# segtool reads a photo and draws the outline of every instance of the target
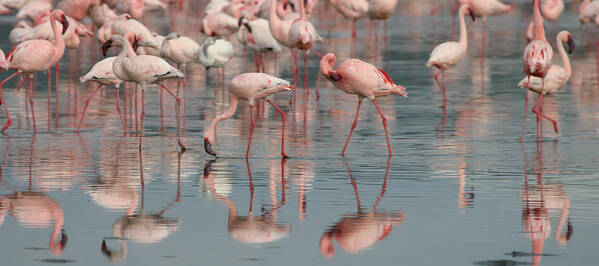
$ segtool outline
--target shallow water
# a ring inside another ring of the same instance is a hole
[[[250,159],[243,159],[249,131],[249,107],[243,102],[234,118],[219,124],[214,150],[220,154],[216,159],[203,152],[203,128],[228,105],[214,71],[207,77],[200,66],[189,66],[185,144],[192,149],[182,154],[177,152],[174,102],[165,94],[165,128],[162,132],[157,89],[148,89],[142,153],[138,152],[138,137],[123,134],[114,103],[114,89],[102,90],[92,102],[80,135],[73,133],[85,99],[95,87],[78,84],[67,55],[61,63],[59,122],[56,130],[54,93],[48,114],[46,74],[37,75],[35,101],[38,133],[32,137],[32,123],[24,106],[25,90],[16,91],[16,80],[4,85],[13,125],[0,140],[0,254],[6,266],[63,263],[78,265],[104,265],[114,263],[129,265],[366,265],[527,265],[593,265],[596,260],[598,208],[598,146],[597,65],[594,40],[597,30],[591,25],[580,26],[576,15],[577,5],[568,3],[559,23],[547,23],[551,41],[560,29],[570,30],[578,45],[572,56],[573,76],[562,92],[545,98],[545,112],[559,121],[559,136],[545,120],[543,140],[535,139],[535,117],[529,111],[524,144],[519,142],[525,93],[515,85],[522,78],[521,55],[525,45],[523,32],[530,18],[529,1],[520,1],[515,12],[488,20],[485,34],[480,21],[468,22],[470,37],[468,57],[447,73],[448,103],[444,117],[439,90],[424,64],[435,44],[454,38],[456,29],[450,6],[431,1],[400,1],[398,12],[389,22],[389,49],[385,49],[384,38],[368,36],[370,24],[365,20],[358,23],[357,56],[383,67],[395,82],[407,86],[409,97],[383,97],[378,100],[388,120],[394,156],[388,157],[383,127],[375,107],[365,100],[357,127],[345,157],[339,155],[354,115],[357,98],[334,89],[325,79],[318,103],[312,94],[319,65],[316,56],[309,59],[310,96],[298,85],[295,106],[289,107],[290,92],[272,98],[288,113],[286,146],[290,159],[280,159],[280,115],[268,105],[258,113]],[[312,18],[327,41],[315,49],[336,53],[338,58],[350,57],[350,24],[323,8]],[[79,75],[85,73],[98,56],[99,46],[86,39],[78,55]],[[175,31],[199,39],[196,22],[191,14],[178,14]],[[227,66],[226,79],[255,68],[249,55],[246,63],[238,56]],[[279,76],[289,80],[293,78],[287,49],[278,57]],[[156,31],[167,32],[169,22],[147,19]],[[2,17],[0,34],[7,37],[13,17]],[[5,52],[11,47],[5,39],[1,44]],[[431,9],[440,12],[430,17]]]

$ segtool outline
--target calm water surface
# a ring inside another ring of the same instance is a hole
[[[244,102],[233,119],[220,123],[215,149],[222,157],[214,159],[202,151],[203,128],[228,105],[214,71],[207,75],[200,66],[189,66],[185,142],[191,149],[182,154],[177,153],[174,104],[166,95],[164,132],[161,125],[158,90],[148,89],[143,149],[139,154],[136,135],[123,135],[114,105],[115,90],[105,89],[92,102],[82,132],[74,135],[78,114],[94,86],[78,84],[76,76],[85,73],[98,57],[99,45],[85,39],[78,54],[70,50],[61,63],[57,130],[54,91],[48,113],[46,76],[42,73],[37,76],[35,98],[38,133],[32,137],[32,123],[24,106],[25,90],[16,91],[17,80],[4,85],[14,125],[0,139],[0,255],[3,265],[33,265],[53,263],[80,265],[425,265],[596,265],[599,230],[598,130],[599,114],[594,25],[579,26],[576,4],[568,3],[559,23],[546,23],[551,41],[560,29],[570,30],[576,42],[571,82],[557,95],[545,98],[545,111],[560,122],[560,135],[553,134],[549,123],[544,123],[545,139],[535,140],[535,117],[528,112],[524,145],[519,140],[525,93],[515,85],[522,77],[521,54],[525,46],[524,31],[531,15],[529,1],[518,1],[517,11],[487,20],[486,34],[480,21],[469,22],[469,55],[448,74],[448,104],[444,118],[441,95],[424,63],[435,44],[455,38],[457,27],[450,5],[433,1],[400,1],[397,14],[389,21],[388,48],[381,33],[376,39],[369,21],[360,21],[356,47],[350,46],[350,24],[323,6],[312,18],[326,42],[315,47],[322,52],[331,51],[346,59],[354,48],[358,56],[383,67],[397,83],[407,86],[410,98],[388,97],[378,100],[388,118],[394,155],[388,158],[382,124],[374,106],[366,100],[346,158],[339,156],[355,111],[356,97],[339,92],[324,80],[319,103],[299,85],[294,106],[289,107],[290,92],[272,98],[288,113],[287,160],[280,160],[280,115],[267,105],[259,111],[250,159],[243,159],[249,131],[249,110]],[[175,30],[199,40],[193,4],[188,15],[175,11]],[[226,71],[226,83],[236,74],[255,70],[250,54],[245,61],[240,56],[231,61]],[[267,71],[292,80],[289,52],[285,50],[278,58],[278,69],[268,63]],[[169,32],[169,21],[147,18],[145,22],[160,34]],[[316,84],[317,57],[311,57],[308,65],[310,92]],[[8,36],[14,17],[1,17],[1,36]],[[11,49],[5,37],[1,49]]]

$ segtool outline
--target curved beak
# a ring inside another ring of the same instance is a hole
[[[241,27],[242,25],[246,27],[249,33],[252,33],[252,29],[247,22],[244,22],[245,17],[241,17],[238,21],[238,27]]]
[[[68,239],[66,232],[63,228],[61,231],[61,239],[59,244],[61,249],[64,249],[66,246]]]
[[[570,54],[571,54],[575,47],[575,45],[574,41],[571,36],[568,36],[568,38],[567,43],[569,47],[568,52]]]
[[[68,21],[65,15],[63,15],[61,19],[62,28],[62,32],[63,36],[65,34],[67,29],[69,25]]]
[[[137,52],[137,50],[139,46],[139,40],[136,36],[134,39],[134,42],[132,43],[132,47],[135,52]]]
[[[210,174],[212,170],[212,163],[216,160],[211,160],[207,162],[204,168],[204,178],[207,178]]]
[[[208,139],[209,138],[204,138],[204,145],[205,151],[209,154],[213,156],[216,156],[216,154],[212,149],[212,145]]]
[[[471,8],[468,8],[469,13],[472,19],[472,21],[475,21],[475,15]]]
[[[107,53],[109,48],[111,47],[112,43],[112,39],[107,41],[102,45],[102,50],[103,56],[106,56]]]

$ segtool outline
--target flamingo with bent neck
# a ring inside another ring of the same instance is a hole
[[[17,70],[11,75],[0,82],[0,99],[5,103],[4,95],[2,91],[2,86],[13,77],[22,73],[26,73],[30,81],[29,88],[30,92],[29,97],[29,102],[32,111],[33,127],[34,133],[38,132],[35,120],[35,115],[33,105],[33,77],[34,73],[48,70],[60,60],[64,54],[65,44],[62,34],[66,33],[69,24],[63,11],[57,9],[51,12],[51,26],[54,36],[54,42],[46,40],[31,40],[20,43],[9,52],[6,57],[9,63],[9,69]],[[7,117],[7,121],[2,130],[3,133],[9,127],[12,122],[10,118],[6,103],[5,105],[5,110]],[[62,33],[58,29],[56,23],[59,19],[62,25]]]
[[[293,89],[289,82],[264,73],[244,73],[233,78],[230,83],[229,92],[229,107],[224,113],[216,117],[205,131],[204,140],[204,147],[206,152],[211,155],[216,156],[216,154],[212,149],[216,132],[216,127],[219,122],[230,118],[235,114],[239,100],[247,100],[249,104],[251,125],[250,123],[250,134],[245,157],[248,158],[254,129],[254,121],[253,108],[257,100],[263,99],[274,94],[285,91],[289,91]],[[285,127],[286,113],[269,99],[265,100],[274,107],[282,116],[281,147],[281,154],[284,158],[288,157],[284,150]]]
[[[336,70],[333,68],[336,62],[336,58],[334,54],[330,53],[322,57],[320,64],[321,74],[323,75],[338,88],[347,93],[358,96],[358,103],[355,118],[344,146],[341,154],[343,157],[353,132],[357,124],[362,100],[366,97],[372,101],[381,117],[385,132],[389,155],[392,155],[386,119],[375,99],[375,98],[392,94],[400,95],[404,97],[408,96],[405,87],[395,84],[385,72],[376,66],[354,58],[347,59],[338,66]]]
[[[529,80],[526,82],[530,83],[530,77],[537,77],[543,79],[541,82],[541,91],[544,91],[544,80],[551,67],[553,54],[553,50],[551,46],[547,41],[540,11],[540,0],[533,0],[534,24],[534,40],[529,43],[525,49],[523,56],[523,70]],[[542,105],[544,94],[541,93],[533,109],[539,106],[539,110],[537,113],[537,138],[539,134],[540,129],[542,137],[542,124],[543,110]],[[526,93],[524,115],[528,107],[528,93]],[[520,141],[523,142],[524,123],[523,126]]]
[[[575,45],[570,33],[567,31],[561,31],[556,38],[556,46],[560,55],[564,67],[557,65],[552,65],[544,78],[534,77],[530,77],[530,80],[526,77],[520,81],[519,86],[528,90],[538,93],[539,95],[546,94],[552,94],[562,89],[569,79],[571,74],[571,70],[570,61],[568,56],[574,49]],[[543,115],[543,118],[547,119],[552,122],[556,133],[558,133],[558,124],[555,120]],[[567,43],[569,47],[567,54],[562,43]],[[524,131],[524,127],[526,120],[523,123],[522,136]],[[533,111],[536,115],[537,110],[533,108]]]

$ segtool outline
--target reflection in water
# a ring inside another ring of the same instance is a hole
[[[180,165],[182,153],[178,153],[178,165],[177,174],[178,178],[177,187],[177,194],[174,200],[161,209],[161,211],[152,213],[147,213],[145,209],[145,185],[143,167],[143,157],[141,151],[139,153],[139,166],[141,194],[141,209],[139,213],[135,213],[138,203],[139,196],[133,191],[137,191],[137,187],[117,186],[112,182],[119,182],[122,178],[118,178],[118,167],[119,155],[116,156],[114,174],[113,180],[107,183],[108,187],[97,186],[97,188],[92,195],[102,195],[93,197],[95,200],[102,199],[99,204],[112,208],[119,208],[126,207],[126,212],[124,216],[117,218],[113,225],[112,232],[112,239],[116,240],[120,247],[120,251],[115,251],[109,248],[105,238],[102,242],[101,247],[101,252],[109,258],[111,262],[117,262],[122,260],[128,256],[127,241],[146,244],[157,243],[179,229],[181,223],[175,218],[171,218],[163,217],[164,213],[170,209],[175,204],[180,201],[181,196],[180,183]],[[113,190],[120,191],[116,194]]]
[[[526,237],[532,240],[532,264],[537,266],[541,264],[541,257],[547,255],[542,253],[545,240],[551,236],[552,224],[551,218],[553,214],[559,215],[559,221],[556,227],[555,238],[556,242],[563,246],[567,245],[573,233],[573,227],[568,219],[570,205],[570,201],[569,197],[564,190],[562,185],[556,182],[549,180],[543,180],[542,174],[543,168],[542,148],[542,143],[538,142],[536,153],[537,180],[537,184],[529,184],[528,180],[527,169],[524,169],[525,179],[525,184],[521,196],[523,201],[522,218],[522,222]],[[529,167],[528,166],[526,155],[523,150],[525,168]],[[566,227],[566,232],[562,232],[565,225]]]
[[[31,147],[29,155],[29,187],[27,191],[18,191],[6,183],[2,178],[2,174],[6,166],[8,156],[10,152],[10,137],[6,137],[7,145],[2,159],[3,163],[0,169],[0,185],[14,193],[0,195],[0,226],[1,228],[7,214],[13,216],[19,224],[26,228],[44,228],[52,225],[52,231],[49,241],[49,247],[51,254],[58,256],[62,255],[67,242],[67,236],[63,228],[64,222],[64,212],[60,205],[53,199],[44,193],[33,191],[33,185],[31,172],[32,166],[33,149],[34,137],[31,141]],[[60,235],[60,239],[57,239]]]
[[[227,224],[230,237],[242,243],[252,244],[273,242],[289,236],[291,229],[290,225],[276,222],[276,214],[278,210],[284,203],[285,197],[283,193],[281,204],[274,204],[271,212],[262,214],[261,216],[254,216],[252,207],[253,203],[254,189],[249,161],[246,157],[246,162],[250,185],[250,206],[247,216],[239,216],[235,203],[227,197],[222,196],[215,190],[215,182],[212,169],[212,164],[214,160],[207,163],[204,169],[204,181],[210,190],[213,196],[218,200],[226,204],[229,210],[229,215]],[[272,200],[276,202],[274,198],[276,186],[269,186]],[[282,159],[281,164],[282,179],[284,179],[284,172],[285,159]],[[284,193],[285,189],[282,189]]]
[[[400,225],[404,222],[405,215],[400,212],[378,212],[377,208],[385,194],[389,171],[390,167],[391,157],[389,157],[387,163],[384,181],[381,190],[380,194],[369,212],[363,211],[360,202],[356,180],[352,175],[347,161],[344,161],[347,171],[349,177],[354,190],[358,210],[356,214],[348,215],[335,224],[326,232],[325,232],[320,240],[320,250],[323,255],[330,258],[334,256],[335,252],[333,241],[337,240],[338,245],[344,250],[350,253],[357,253],[373,245],[378,241],[382,240],[390,234],[394,226]]]

